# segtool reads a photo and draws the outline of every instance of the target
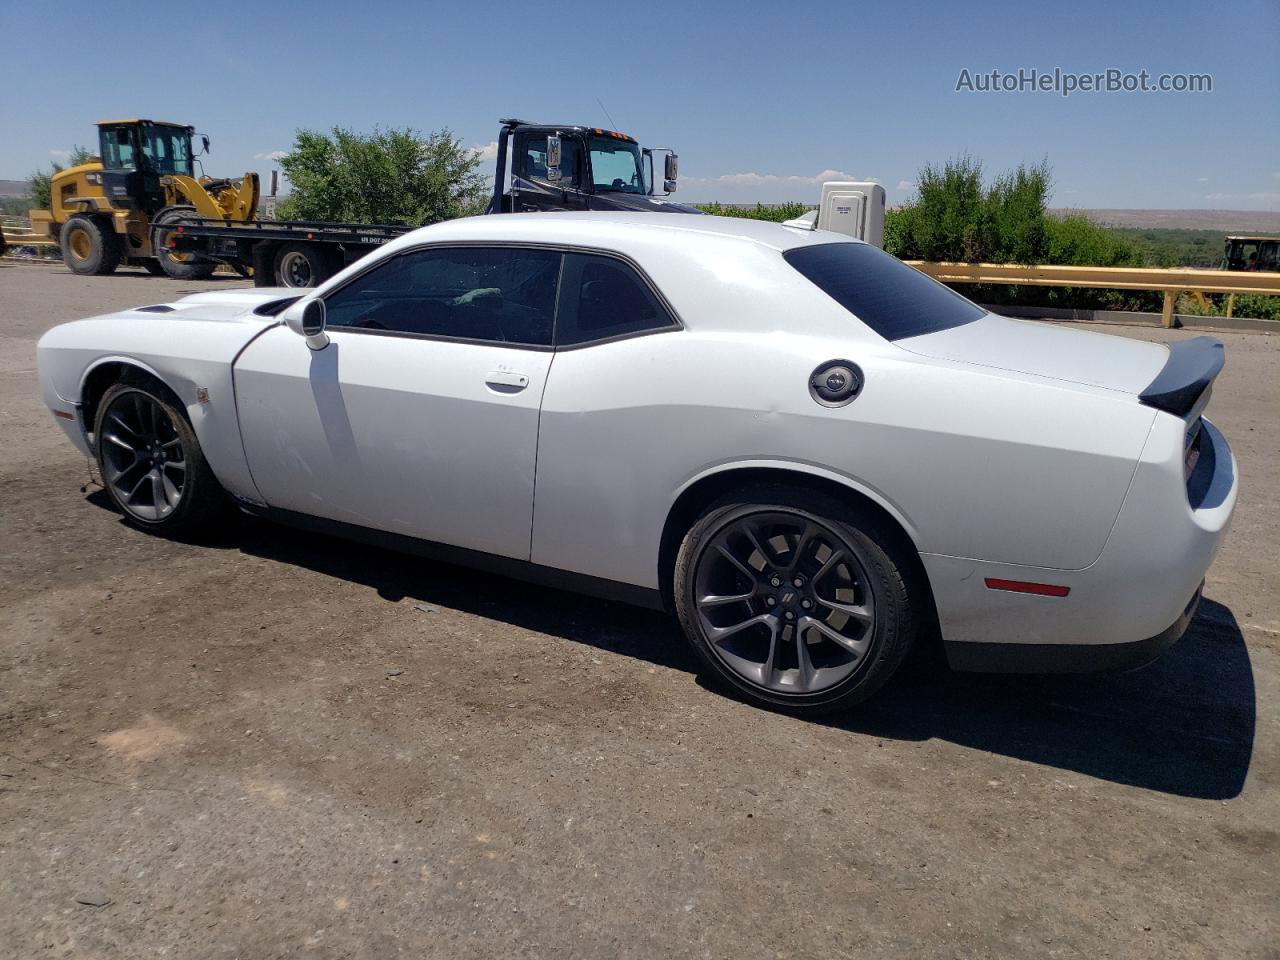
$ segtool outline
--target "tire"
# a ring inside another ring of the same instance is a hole
[[[114,231],[100,219],[83,214],[76,214],[69,218],[60,230],[59,241],[62,259],[72,272],[81,275],[106,275],[114,272],[121,260],[122,252],[120,239]]]
[[[153,247],[158,265],[162,272],[170,278],[182,280],[200,280],[207,279],[213,274],[217,263],[195,254],[176,254],[163,245],[161,234],[157,232],[153,237]],[[189,222],[195,220],[194,208],[187,206],[175,206],[163,210],[156,216],[154,223],[158,224],[180,222]]]
[[[685,535],[676,558],[673,579],[674,606],[686,636],[711,674],[737,695],[755,704],[799,715],[816,716],[845,711],[875,694],[901,665],[921,629],[924,585],[913,585],[907,545],[878,517],[824,494],[768,484],[734,492],[709,506]]]
[[[140,264],[146,272],[153,276],[164,276],[165,273],[160,263],[154,259],[142,260]]]
[[[131,524],[174,538],[187,538],[216,528],[232,513],[230,503],[204,457],[193,428],[169,391],[152,384],[140,385],[122,382],[110,386],[99,401],[94,427],[97,458],[104,486],[113,502]]]
[[[308,288],[317,286],[329,278],[333,273],[329,260],[321,250],[314,245],[302,243],[287,243],[281,245],[276,252],[273,261],[273,275],[277,286],[295,288]]]

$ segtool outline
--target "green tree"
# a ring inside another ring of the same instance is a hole
[[[376,129],[370,134],[360,134],[344,128],[334,128],[330,136],[311,130],[298,130],[292,151],[279,162],[294,191],[278,206],[280,219],[421,225],[482,212],[487,195],[484,178],[477,171],[479,152],[468,149],[446,128],[424,138],[414,129]]]
[[[917,198],[890,216],[886,225],[886,249],[904,259],[961,262],[1042,262],[1047,252],[1046,206],[1051,180],[1048,164],[1022,165],[984,184],[982,161],[966,155],[939,164],[925,164],[917,178]]]
[[[33,205],[35,209],[49,209],[51,202],[51,177],[65,168],[57,162],[52,162],[50,172],[38,171],[32,174],[29,179]],[[73,167],[90,161],[96,157],[86,148],[79,145],[73,145],[68,157],[68,165]]]

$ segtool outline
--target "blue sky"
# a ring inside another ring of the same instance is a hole
[[[681,200],[816,201],[820,179],[844,174],[885,183],[891,203],[908,199],[919,166],[968,151],[993,171],[1047,156],[1054,170],[1055,206],[1280,209],[1280,1],[1209,3],[824,3],[693,2],[675,5],[566,0],[553,4],[284,2],[218,6],[176,14],[154,4],[0,0],[0,46],[4,51],[0,98],[0,178],[22,178],[74,144],[94,141],[93,121],[126,114],[192,122],[214,140],[209,173],[269,172],[272,152],[288,149],[297,128],[449,127],[467,143],[481,148],[494,140],[499,116],[619,127],[647,144],[676,146],[681,156]],[[956,93],[961,69],[974,73],[1056,68],[1080,74],[1106,70],[1212,74],[1212,93]]]

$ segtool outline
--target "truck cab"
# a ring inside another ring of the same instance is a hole
[[[503,119],[499,137],[493,196],[488,213],[588,210],[637,211],[699,214],[697,209],[665,198],[676,189],[677,157],[669,148],[642,148],[635,139],[623,133],[581,126],[533,124],[513,119]],[[654,155],[664,153],[662,194],[654,190]]]

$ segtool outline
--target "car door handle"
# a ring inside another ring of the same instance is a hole
[[[504,393],[515,393],[521,391],[529,385],[529,375],[508,371],[491,371],[486,376],[486,385],[497,392]]]

